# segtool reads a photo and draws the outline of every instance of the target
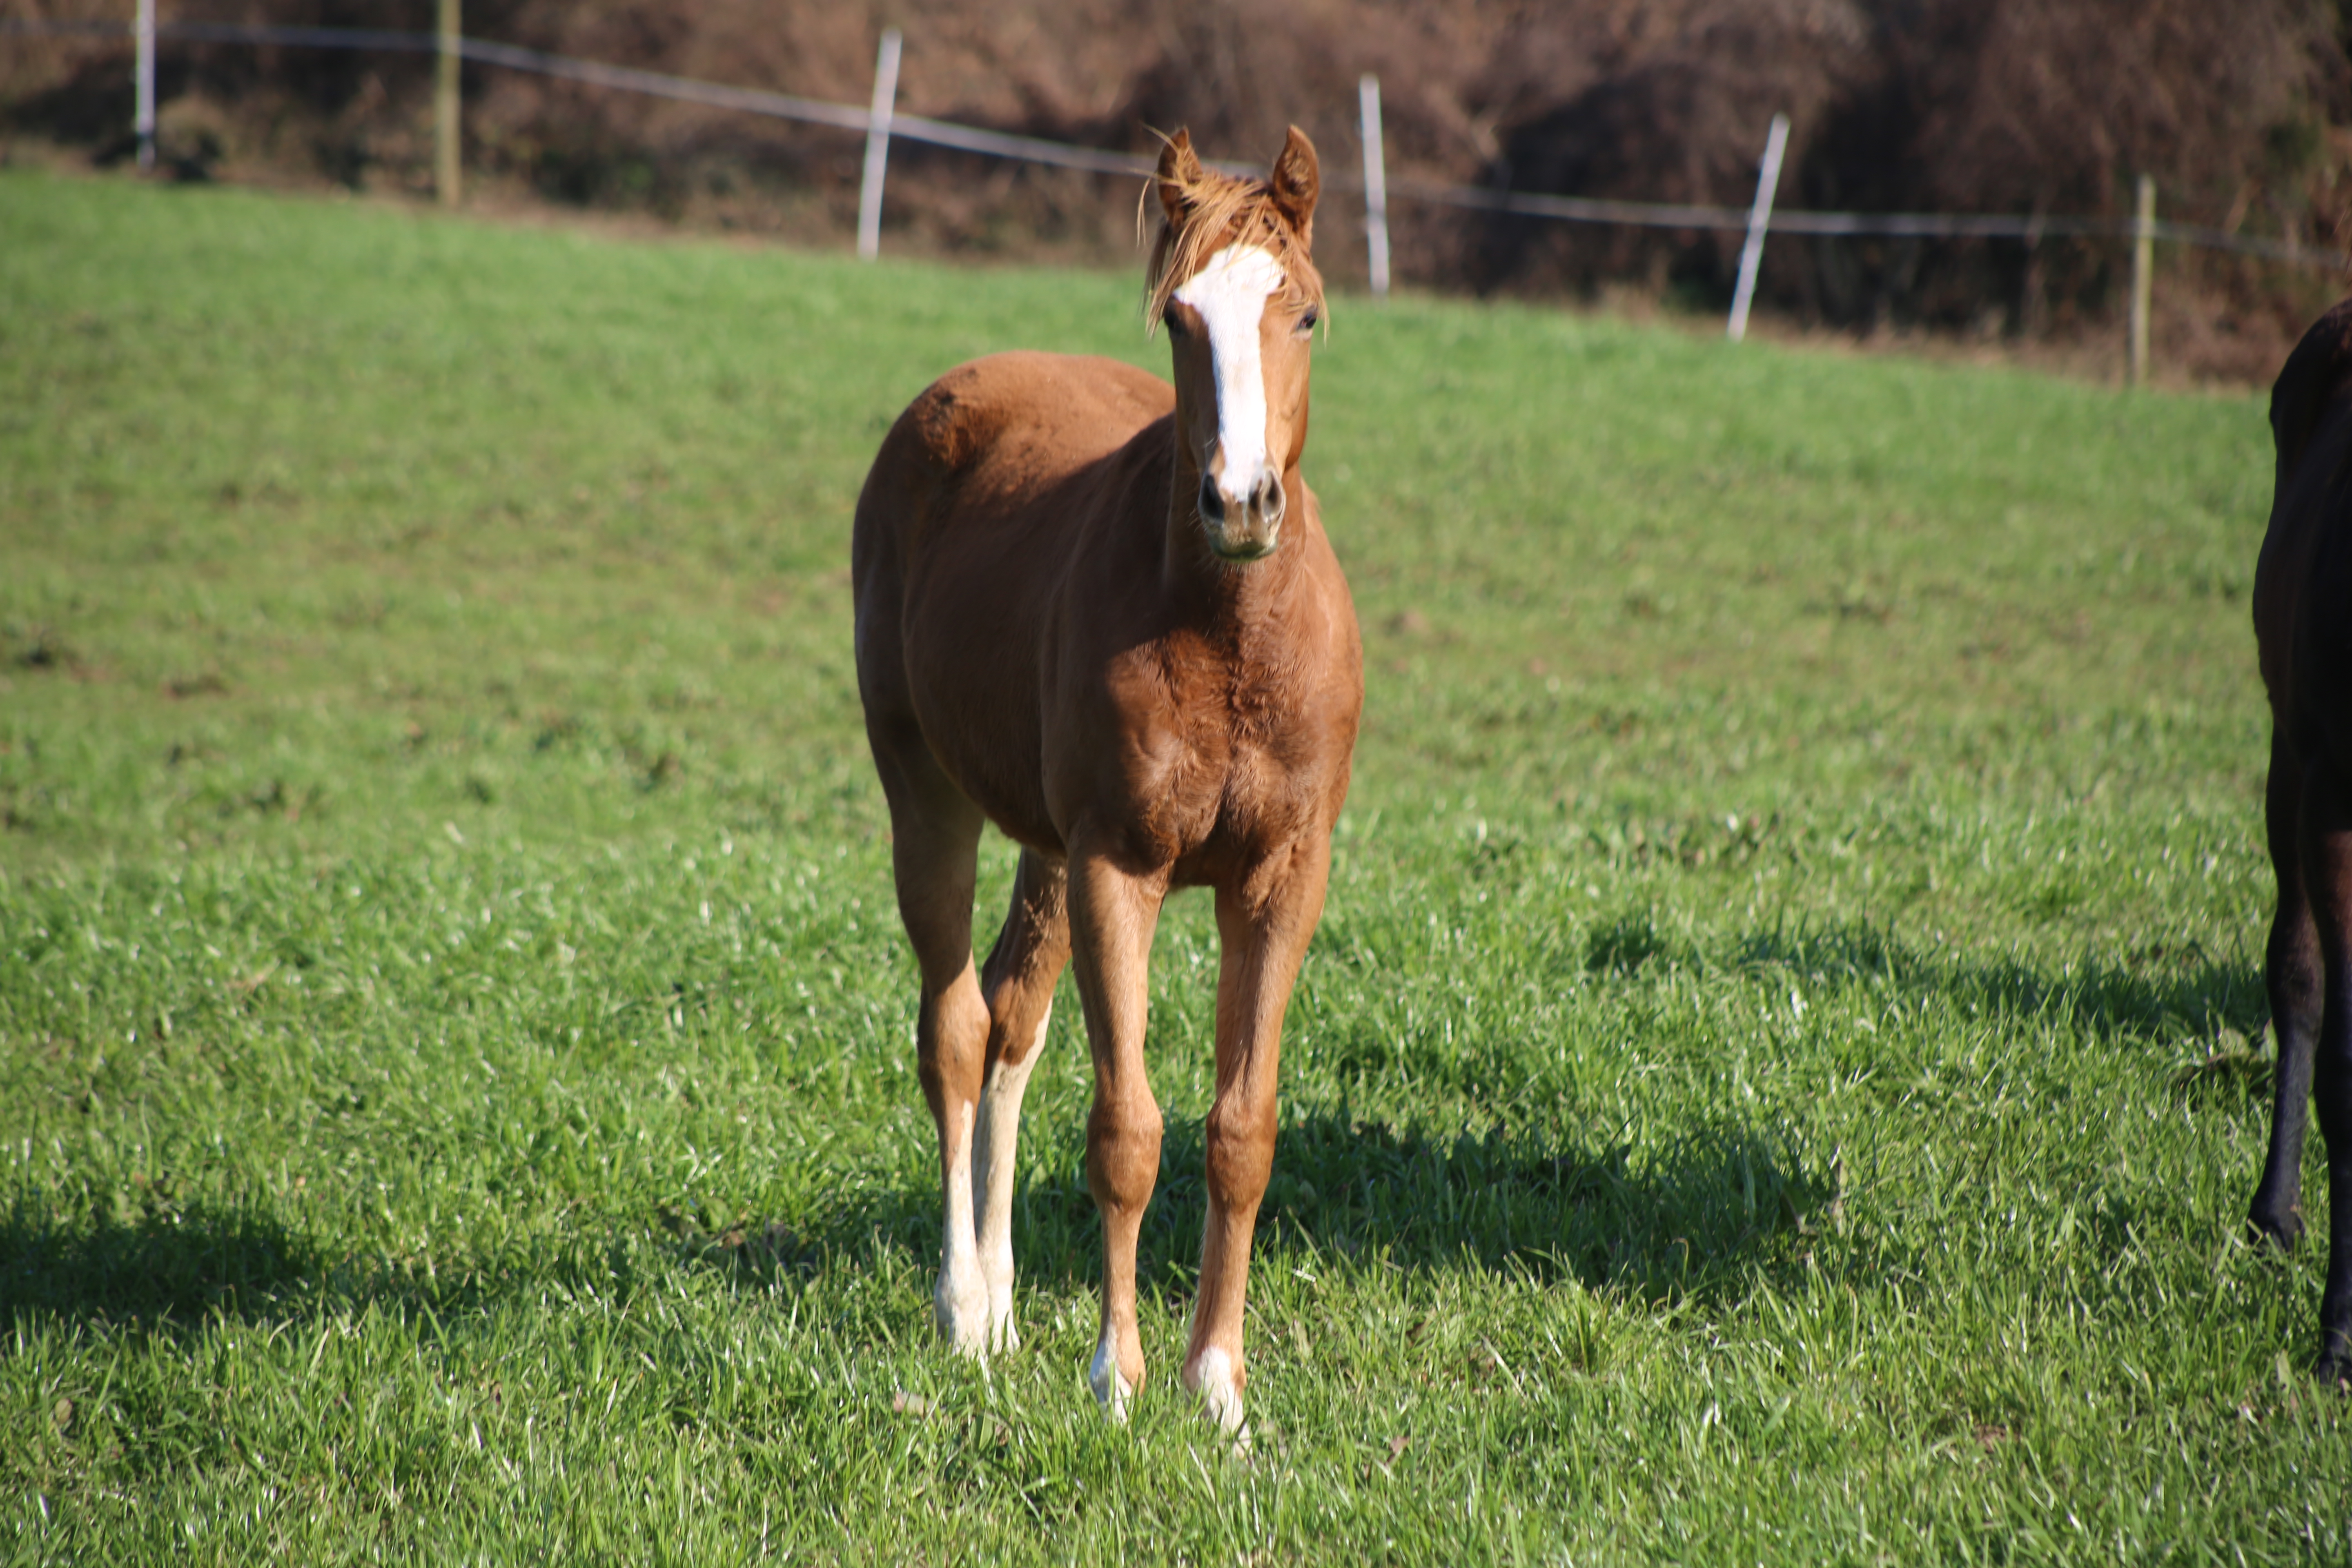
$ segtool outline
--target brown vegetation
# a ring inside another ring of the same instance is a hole
[[[1355,81],[1367,69],[1381,77],[1391,172],[1448,182],[1656,200],[1744,204],[1770,114],[1784,110],[1794,123],[1784,205],[1846,209],[2126,216],[2136,173],[2156,176],[2167,218],[2340,249],[2352,207],[2352,76],[2346,16],[2332,0],[1299,0],[1277,9],[1221,0],[829,5],[804,0],[467,0],[469,33],[577,56],[857,104],[868,94],[878,29],[898,24],[908,37],[900,102],[908,111],[1148,154],[1150,127],[1190,126],[1202,145],[1235,159],[1267,156],[1294,120],[1317,137],[1337,177],[1356,159]],[[857,136],[480,68],[467,69],[468,164],[488,189],[808,239],[838,237],[855,222]],[[172,45],[163,54],[164,151],[182,171],[320,176],[356,185],[425,186],[430,164],[428,57]],[[1780,238],[1767,252],[1761,304],[1783,318],[1844,330],[1908,330],[2063,342],[2112,330],[2128,259],[2118,240],[1924,241]],[[1712,309],[1727,294],[1738,237],[1492,217],[1401,200],[1392,212],[1397,276],[1414,286],[1549,295],[1624,286]],[[1136,190],[1131,183],[901,145],[893,153],[888,244],[903,251],[1098,259],[1129,255]],[[2157,326],[2164,360],[2198,374],[2260,379],[2341,279],[2328,271],[2168,249]],[[0,108],[16,129],[118,156],[128,147],[128,43],[9,41],[0,50]],[[433,0],[164,0],[165,17],[427,30]],[[1357,217],[1345,198],[1328,204],[1322,253],[1336,282],[1362,277]],[[121,19],[119,0],[0,0],[0,16]]]

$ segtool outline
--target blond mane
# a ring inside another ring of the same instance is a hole
[[[1267,180],[1236,178],[1203,167],[1193,179],[1152,175],[1145,188],[1146,200],[1156,187],[1173,191],[1187,216],[1181,227],[1163,218],[1147,273],[1145,312],[1148,334],[1160,325],[1171,297],[1219,251],[1234,243],[1255,244],[1269,252],[1282,270],[1285,285],[1277,297],[1286,308],[1298,310],[1324,304],[1324,285],[1306,246],[1279,207]]]

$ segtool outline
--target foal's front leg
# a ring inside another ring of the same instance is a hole
[[[1069,863],[1068,896],[1073,956],[1093,1061],[1096,1090],[1087,1123],[1087,1176],[1104,1224],[1104,1271],[1100,1331],[1088,1377],[1095,1394],[1110,1415],[1123,1419],[1129,1396],[1142,1386],[1145,1375],[1136,1307],[1136,1262],[1140,1224],[1156,1182],[1163,1122],[1149,1085],[1143,1054],[1148,1001],[1148,958],[1166,885],[1164,877],[1139,877],[1122,871],[1107,858],[1074,848]]]
[[[1276,1091],[1281,1024],[1301,961],[1322,910],[1328,869],[1328,840],[1317,837],[1268,858],[1235,885],[1219,888],[1216,904],[1222,951],[1216,1024],[1216,1093],[1206,1128],[1208,1205],[1197,1304],[1181,1379],[1224,1430],[1246,1438],[1242,1395],[1246,1378],[1243,1337],[1247,1276],[1256,1215],[1270,1175],[1277,1125]]]

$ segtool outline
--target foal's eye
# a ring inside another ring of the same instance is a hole
[[[1310,334],[1319,323],[1320,316],[1319,308],[1311,306],[1303,312],[1298,324],[1298,331],[1303,334]]]
[[[1162,321],[1171,339],[1181,340],[1190,335],[1181,318],[1173,313],[1169,313],[1163,316]]]

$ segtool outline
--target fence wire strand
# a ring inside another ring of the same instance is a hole
[[[475,38],[463,38],[457,51],[466,61],[620,90],[864,133],[869,126],[869,109],[756,89],[740,88]],[[1743,231],[1751,216],[1745,207],[1576,196],[1457,185],[1408,177],[1391,177],[1388,195],[1446,206],[1557,221],[1687,230]],[[2072,216],[1863,213],[1778,208],[1769,222],[1771,234],[1843,237],[1957,238],[2133,237],[2138,231],[2133,219]],[[891,136],[956,151],[1108,175],[1144,177],[1155,169],[1154,159],[907,114],[892,115]],[[155,26],[159,41],[437,54],[438,35],[383,29],[172,21]],[[2158,240],[2341,272],[2347,258],[2330,247],[2303,246],[2200,226],[2158,221],[2151,230]],[[124,22],[0,18],[0,36],[128,37],[131,27]],[[1223,161],[1210,166],[1244,176],[1256,173],[1254,165]],[[1361,183],[1343,175],[1325,182],[1330,189],[1359,190]]]

